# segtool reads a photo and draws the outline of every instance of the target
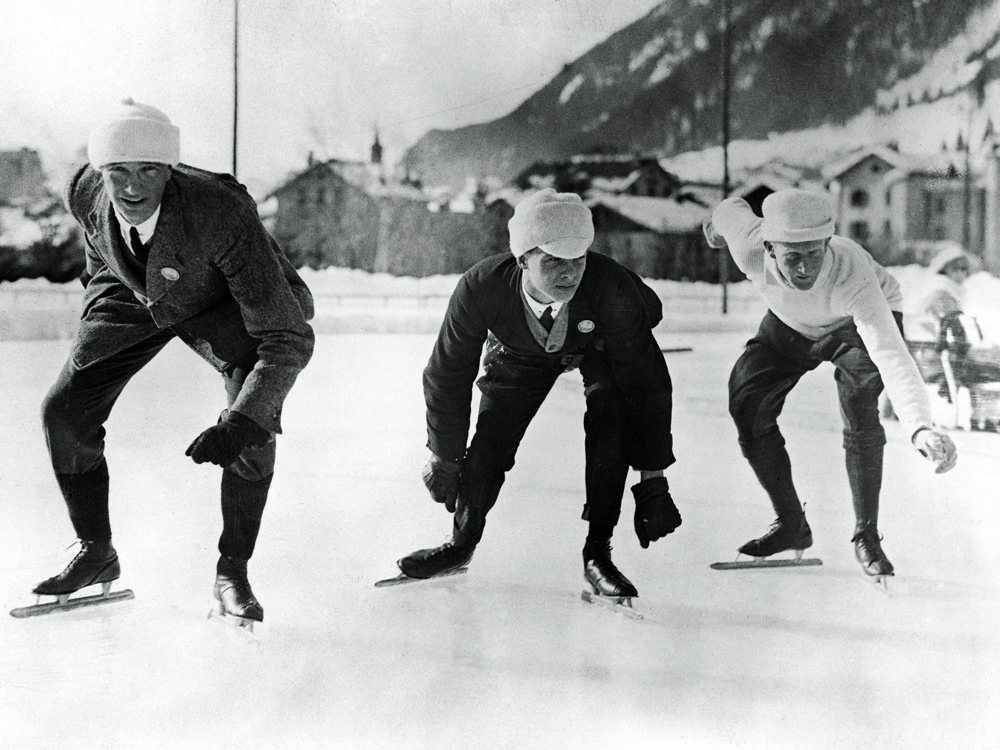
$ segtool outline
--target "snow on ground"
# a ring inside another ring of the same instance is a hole
[[[7,748],[536,748],[566,747],[701,748],[996,748],[1000,735],[997,617],[1000,511],[995,501],[1000,435],[953,431],[961,455],[957,470],[937,477],[890,424],[881,528],[898,573],[887,597],[862,579],[849,541],[853,524],[831,371],[824,366],[806,377],[789,399],[783,425],[823,566],[799,570],[718,572],[707,567],[765,529],[772,516],[766,500],[740,455],[724,401],[727,373],[749,332],[724,325],[709,333],[660,327],[662,346],[693,351],[667,354],[674,382],[677,465],[668,474],[685,522],[676,533],[642,551],[633,534],[628,492],[615,541],[615,559],[640,590],[640,623],[582,603],[583,403],[578,374],[564,375],[529,430],[467,577],[401,588],[374,589],[372,581],[393,574],[399,555],[446,539],[451,518],[427,497],[418,475],[425,456],[420,374],[433,340],[431,333],[320,335],[314,357],[287,401],[276,476],[250,578],[267,611],[258,647],[207,619],[219,522],[217,468],[195,465],[182,454],[189,441],[214,419],[224,401],[218,377],[180,345],[172,344],[129,385],[107,426],[115,540],[124,565],[121,583],[137,592],[133,603],[26,620],[0,616],[0,746]],[[5,428],[0,434],[0,601],[6,609],[31,602],[30,586],[66,564],[72,533],[48,467],[37,407],[67,353],[66,341],[0,342],[0,379],[5,389]]]
[[[313,325],[317,333],[432,333],[438,330],[449,296],[457,283],[458,275],[438,275],[424,278],[404,277],[339,268],[318,270],[304,269],[299,271],[315,296],[317,313]],[[663,302],[665,326],[676,331],[727,331],[752,329],[766,309],[749,282],[730,283],[725,290],[727,314],[722,316],[723,290],[716,284],[662,280],[646,280]],[[77,325],[82,291],[78,282],[52,284],[39,278],[0,283],[0,341],[71,338]],[[1000,279],[983,271],[973,274],[968,281],[967,312],[977,316],[986,336],[1000,342]],[[912,265],[888,269],[900,282],[907,303],[916,298],[918,289],[929,280],[929,272],[922,266]]]

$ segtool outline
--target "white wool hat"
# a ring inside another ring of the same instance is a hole
[[[560,258],[571,259],[583,256],[594,240],[594,228],[590,210],[576,193],[557,193],[553,188],[547,188],[522,199],[515,207],[514,214],[508,223],[511,253],[517,258],[530,250],[537,247],[549,254]]]
[[[124,99],[115,111],[105,120],[92,129],[88,144],[88,159],[95,170],[116,162],[154,162],[175,166],[179,161],[179,128],[173,124],[165,113],[153,106],[139,103],[130,97]]]
[[[793,188],[779,190],[767,196],[762,203],[763,221],[761,227],[761,238],[766,241],[791,243],[798,242],[807,242],[829,238],[834,233],[834,223],[832,202],[825,194]]]
[[[953,261],[961,259],[965,259],[969,263],[970,271],[975,267],[975,258],[965,251],[962,246],[956,243],[950,243],[949,245],[937,253],[931,260],[928,265],[928,269],[934,273],[943,273],[945,267]]]

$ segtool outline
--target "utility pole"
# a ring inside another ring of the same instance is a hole
[[[234,0],[233,50],[233,122],[232,145],[232,173],[235,178],[237,174],[237,147],[238,125],[238,44],[239,0]]]
[[[731,33],[730,0],[721,0],[722,5],[721,20],[722,25],[721,34],[721,76],[722,146],[723,164],[722,199],[728,197],[730,190],[729,157],[730,124],[731,50]],[[718,256],[718,265],[719,277],[722,293],[722,314],[728,314],[728,251],[720,248]]]

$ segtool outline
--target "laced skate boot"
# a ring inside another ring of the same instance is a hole
[[[634,586],[617,568],[611,560],[611,548],[610,539],[602,543],[593,543],[588,541],[583,549],[584,573],[585,580],[590,584],[594,593],[600,596],[629,598],[638,596],[638,592]]]
[[[852,539],[855,547],[855,555],[865,574],[875,577],[894,576],[894,567],[887,558],[881,547],[879,533],[874,525],[865,525],[856,529],[855,534]]]
[[[110,583],[120,577],[120,566],[117,554],[110,541],[95,541],[81,540],[81,549],[61,573],[40,583],[33,589],[33,593],[40,595],[54,595],[59,596],[71,594],[82,588],[98,583]]]
[[[263,622],[263,608],[254,595],[247,577],[247,561],[220,555],[217,565],[217,574],[214,586],[214,596],[219,604],[219,613],[250,621]]]
[[[740,547],[738,552],[754,557],[767,557],[786,550],[793,550],[798,553],[812,546],[813,541],[810,528],[803,513],[797,520],[784,520],[780,517],[773,522],[768,531],[762,537],[751,540]]]
[[[403,574],[411,578],[422,579],[431,578],[466,566],[471,561],[476,545],[466,544],[459,544],[453,541],[448,541],[438,547],[418,550],[398,560],[397,564]]]

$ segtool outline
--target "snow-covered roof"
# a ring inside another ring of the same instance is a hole
[[[849,153],[838,159],[829,163],[822,168],[822,174],[828,180],[835,179],[854,168],[867,159],[877,157],[884,161],[892,168],[902,168],[906,166],[906,160],[904,156],[894,149],[887,146],[866,146]]]
[[[627,191],[630,186],[636,182],[640,175],[639,171],[637,170],[627,175],[619,177],[615,177],[595,176],[591,181],[591,185],[592,189],[611,193],[622,193]]]
[[[602,206],[621,215],[630,220],[655,232],[662,233],[687,233],[700,230],[702,222],[710,209],[691,202],[680,203],[670,198],[623,195],[601,195],[590,198],[587,202],[591,207]]]

